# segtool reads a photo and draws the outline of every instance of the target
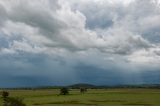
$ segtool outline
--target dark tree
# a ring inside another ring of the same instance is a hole
[[[66,95],[69,94],[69,89],[67,88],[61,88],[60,91],[61,96],[62,95]]]
[[[10,94],[6,91],[3,91],[2,94],[2,98],[7,98],[9,95]]]
[[[8,106],[7,103],[7,101],[9,94],[7,91],[3,91],[2,93],[3,105],[4,106]]]
[[[80,92],[83,93],[87,92],[87,88],[80,88]]]

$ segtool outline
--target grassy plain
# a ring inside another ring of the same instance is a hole
[[[47,90],[8,90],[8,91],[12,97],[19,97],[24,98],[24,104],[25,102],[27,106],[160,106],[160,89],[89,89],[87,93],[83,94],[80,93],[79,90],[71,90],[69,95],[59,95],[59,90],[57,89],[49,89]],[[0,97],[0,106],[2,106],[2,100]]]

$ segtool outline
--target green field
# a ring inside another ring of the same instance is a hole
[[[103,89],[105,90],[99,89],[89,89],[87,93],[83,94],[80,93],[79,90],[70,90],[70,94],[68,95],[59,95],[59,90],[57,89],[50,89],[48,90],[8,90],[8,91],[12,97],[19,97],[24,98],[24,104],[25,102],[27,106],[160,106],[160,89]],[[2,99],[0,99],[0,106],[2,105]]]

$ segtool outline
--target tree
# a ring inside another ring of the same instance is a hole
[[[9,95],[10,94],[6,91],[3,91],[2,94],[2,98],[7,98]]]
[[[61,95],[65,95],[69,94],[69,92],[68,88],[62,88],[61,87],[60,92]]]
[[[7,103],[7,99],[9,95],[10,94],[6,91],[3,91],[2,93],[3,105],[4,106],[8,106]]]
[[[80,88],[80,92],[83,93],[87,92],[87,88]]]

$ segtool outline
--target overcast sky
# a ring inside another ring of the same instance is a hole
[[[160,83],[160,7],[159,0],[0,0],[0,87],[34,86],[45,85],[65,85],[77,83],[88,83],[100,85],[131,84],[156,84]]]

